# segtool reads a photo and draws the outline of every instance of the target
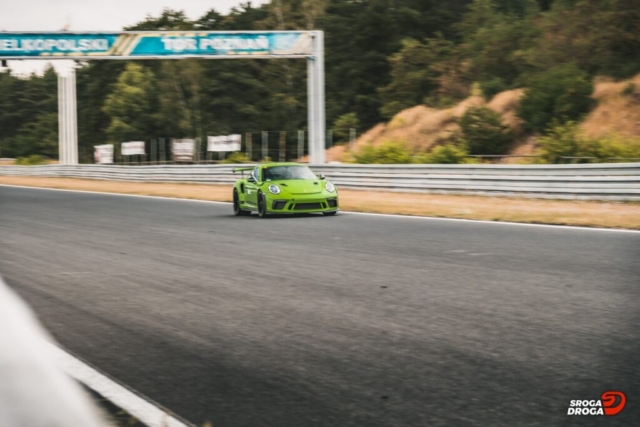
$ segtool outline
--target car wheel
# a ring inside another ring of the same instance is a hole
[[[337,211],[333,211],[331,212],[323,212],[323,215],[328,216],[332,216],[336,215]]]
[[[239,197],[237,189],[234,189],[233,194],[233,205],[234,215],[239,216],[245,216],[250,214],[250,211],[244,210],[240,208],[240,204]]]
[[[258,214],[260,218],[265,218],[267,215],[266,201],[264,196],[261,190],[258,194]]]

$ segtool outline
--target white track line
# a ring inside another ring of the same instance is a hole
[[[49,342],[52,355],[57,365],[71,377],[87,386],[149,427],[189,427],[189,425],[179,420],[164,410],[144,399],[83,362],[54,344]]]
[[[446,221],[465,222],[486,224],[519,226],[532,227],[539,227],[565,229],[576,230],[599,231],[633,233],[640,233],[640,230],[607,228],[597,227],[574,226],[547,224],[527,223],[504,221],[496,221],[453,218],[425,216],[396,214],[387,214],[362,212],[340,211],[345,213],[359,215],[391,217],[414,219],[426,219],[440,221]]]
[[[640,230],[607,228],[596,227],[573,226],[516,222],[502,221],[495,221],[440,217],[413,215],[392,214],[357,212],[340,210],[340,213],[356,215],[379,216],[383,217],[415,219],[475,223],[514,226],[539,227],[574,230],[597,231],[611,232],[634,233],[639,234]],[[214,201],[173,197],[129,194],[122,193],[104,192],[83,190],[61,189],[56,188],[38,187],[4,184],[0,184],[0,187],[9,187],[58,191],[105,195],[148,198],[178,201],[218,204],[231,204],[231,202]]]
[[[185,198],[161,196],[142,195],[122,193],[81,190],[66,189],[43,187],[16,185],[4,184],[0,184],[0,187],[10,187],[30,189],[35,189],[53,191],[58,191],[80,193],[117,196],[132,197],[148,198],[178,201],[182,201],[202,203],[225,204],[231,204],[231,202],[215,201]]]

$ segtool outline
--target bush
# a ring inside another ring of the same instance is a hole
[[[628,97],[632,97],[636,102],[640,102],[640,87],[633,82],[628,82],[623,89],[622,94],[623,96]]]
[[[369,145],[363,147],[359,154],[354,154],[355,163],[366,164],[403,164],[412,163],[412,152],[402,143],[391,141],[387,141],[376,147]]]
[[[457,146],[454,144],[446,144],[435,148],[429,153],[416,157],[416,163],[437,164],[457,164],[472,163],[473,161],[467,158],[468,152],[464,146]]]
[[[499,93],[505,91],[509,89],[509,87],[502,78],[498,77],[494,77],[494,78],[481,82],[480,85],[483,95],[489,100]]]
[[[223,164],[233,164],[246,163],[250,163],[251,161],[246,155],[245,153],[241,152],[234,152],[228,156],[223,160],[220,162]]]
[[[510,128],[503,124],[501,116],[497,113],[485,107],[473,107],[468,109],[464,115],[457,121],[461,128],[463,138],[467,144],[468,149],[471,154],[485,154],[489,155],[504,154],[513,137]]]
[[[19,157],[15,160],[15,164],[18,165],[39,165],[44,164],[48,161],[42,156],[38,155],[31,155],[27,157]]]
[[[474,159],[467,158],[468,150],[464,144],[455,144],[451,143],[436,147],[432,152],[415,155],[407,148],[405,144],[399,142],[387,141],[377,147],[371,146],[366,146],[361,150],[359,154],[354,154],[355,163],[366,164],[409,164],[413,163],[424,164],[454,164],[477,163]]]
[[[562,124],[558,124],[551,129],[548,134],[540,138],[538,142],[540,148],[539,153],[542,157],[542,160],[551,163],[557,163],[562,161],[561,157],[593,157],[599,161],[605,161],[609,158],[640,158],[640,140],[615,135],[611,135],[603,138],[591,138],[587,137],[579,130],[574,122],[569,122]],[[583,162],[590,159],[577,160]]]
[[[542,132],[555,120],[559,122],[565,122],[579,119],[590,110],[594,102],[591,96],[593,92],[593,85],[586,73],[577,68],[574,64],[557,66],[534,76],[530,81],[527,89],[518,109],[518,114],[525,122],[525,130],[535,132]]]
[[[543,163],[558,163],[563,156],[570,156],[574,157],[581,156],[586,156],[586,153],[592,151],[587,149],[585,141],[580,140],[575,122],[567,122],[569,123],[559,124],[551,128],[549,132],[538,140],[538,145],[540,149],[538,154],[542,156]]]
[[[613,134],[596,140],[597,151],[595,152],[595,156],[604,161],[608,158],[617,158],[636,159],[640,158],[640,139],[636,138],[631,138]]]
[[[334,133],[334,143],[340,143],[349,141],[350,133],[350,129],[357,129],[359,126],[359,120],[356,113],[348,113],[340,116],[335,120],[333,125]]]
[[[622,92],[622,95],[627,96],[631,96],[635,94],[636,86],[634,82],[628,82],[625,86]]]

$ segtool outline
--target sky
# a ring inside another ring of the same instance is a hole
[[[167,8],[184,11],[190,19],[196,19],[212,8],[225,15],[234,7],[249,0],[24,0],[20,1],[0,0],[0,31],[60,31],[67,25],[69,31],[117,31],[143,20],[148,15],[159,16],[163,9]],[[9,65],[15,73],[28,74],[43,71],[47,61],[35,60],[26,61],[9,61]],[[268,2],[267,0],[252,0],[251,3],[255,6]],[[60,64],[63,68],[69,64]]]

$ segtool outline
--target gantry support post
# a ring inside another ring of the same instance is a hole
[[[314,31],[313,40],[313,55],[307,58],[308,82],[308,123],[309,135],[308,139],[309,147],[309,162],[312,164],[322,164],[326,163],[325,154],[325,94],[324,71],[324,33],[321,31]]]
[[[58,77],[58,104],[59,126],[59,163],[65,165],[78,165],[77,115],[76,88],[75,69],[71,68],[65,72],[59,72]]]

